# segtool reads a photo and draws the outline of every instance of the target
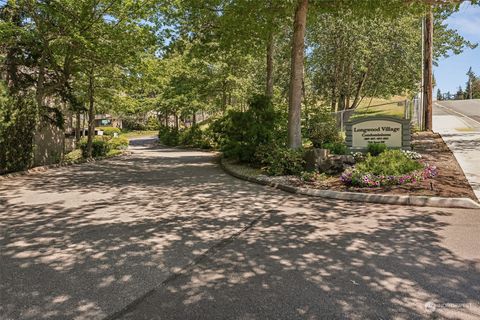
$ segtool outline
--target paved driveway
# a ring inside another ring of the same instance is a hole
[[[134,146],[132,156],[71,167],[0,181],[0,319],[101,319],[107,318],[142,319],[248,319],[395,318],[430,317],[433,303],[437,303],[436,314],[466,318],[480,317],[480,214],[477,210],[452,210],[360,204],[297,196],[234,179],[221,171],[208,153],[140,146]]]

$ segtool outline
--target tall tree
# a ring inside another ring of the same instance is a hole
[[[298,0],[297,7],[295,11],[291,57],[290,85],[289,94],[288,132],[288,146],[293,149],[297,149],[302,146],[301,125],[301,114],[302,92],[304,69],[304,49],[308,4],[308,0]]]

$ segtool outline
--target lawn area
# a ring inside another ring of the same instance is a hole
[[[121,131],[123,132],[119,135],[128,139],[132,139],[141,137],[145,137],[158,136],[158,131],[147,130],[143,131],[144,130],[141,130],[137,131]]]
[[[352,117],[353,118],[368,116],[376,116],[380,115],[389,116],[402,117],[402,119],[404,115],[405,101],[408,98],[404,96],[395,96],[389,99],[373,98],[365,98],[360,104],[356,111]]]

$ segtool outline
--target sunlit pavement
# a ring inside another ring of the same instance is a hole
[[[132,148],[132,156],[73,166],[0,181],[0,249],[0,319],[101,319],[105,318],[142,319],[235,319],[416,318],[443,317],[473,319],[480,317],[480,212],[476,210],[458,210],[361,204],[298,196],[241,181],[224,174],[214,162],[212,154],[139,145]]]
[[[480,100],[462,100],[460,101],[440,101],[434,104],[433,127],[434,131],[440,133],[442,137],[454,155],[465,174],[466,177],[473,189],[478,200],[480,197],[480,165],[479,161],[480,157]]]

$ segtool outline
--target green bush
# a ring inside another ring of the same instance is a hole
[[[162,144],[169,146],[177,146],[179,143],[179,133],[178,129],[164,126],[161,126],[159,132],[159,139]]]
[[[134,118],[123,118],[122,121],[122,126],[124,130],[138,131],[142,130],[146,130],[146,126]]]
[[[127,149],[129,144],[129,140],[127,138],[123,137],[119,136],[121,137],[113,137],[107,141],[109,146],[111,150],[122,150]]]
[[[78,149],[76,149],[68,153],[64,156],[64,162],[70,163],[75,162],[81,159],[82,159],[82,150]]]
[[[109,136],[114,136],[114,133],[120,134],[121,133],[121,129],[114,127],[98,127],[97,130],[102,130],[104,135]]]
[[[198,125],[194,125],[190,127],[180,131],[179,136],[179,144],[185,146],[208,149],[212,147],[212,144],[207,130],[202,130]]]
[[[5,95],[7,94],[0,94],[0,174],[28,169],[33,164],[34,134],[38,118],[38,112],[35,101],[30,97],[18,97],[12,98]],[[0,88],[0,93],[4,89]]]
[[[382,143],[368,143],[367,150],[368,153],[373,156],[377,156],[384,152],[387,148],[386,144]]]
[[[346,170],[342,175],[341,179],[345,184],[350,185],[364,187],[376,187],[388,185],[401,185],[407,183],[415,183],[422,180],[434,177],[438,174],[437,168],[433,166],[428,166],[410,158],[400,150],[387,150],[375,157],[368,154],[364,162],[357,163],[353,169]]]
[[[303,156],[303,150],[294,150],[282,147],[278,147],[271,144],[259,146],[255,154],[257,161],[263,166],[262,169],[269,175],[279,176],[280,175],[300,175],[304,171],[305,163]]]
[[[369,156],[368,154],[364,162],[358,163],[355,167],[355,171],[362,173],[368,173],[376,175],[402,175],[423,168],[422,164],[416,160],[410,159],[400,150],[387,150],[376,156]]]
[[[339,155],[343,155],[347,154],[347,147],[344,143],[340,142],[330,142],[328,143],[324,143],[322,147],[322,148],[330,150],[331,153],[334,154]]]
[[[256,158],[255,154],[257,147],[263,144],[268,144],[273,143],[279,131],[280,115],[275,109],[270,99],[265,96],[256,96],[250,102],[248,110],[244,112],[230,111],[223,117],[213,122],[212,125],[213,139],[227,158],[234,158],[244,162],[254,162]]]
[[[307,132],[308,136],[312,143],[314,148],[323,148],[325,144],[332,143],[337,143],[342,141],[339,130],[337,126],[336,119],[332,116],[328,110],[322,109],[315,115],[309,120]]]
[[[111,150],[108,137],[97,136],[93,138],[92,145],[92,157],[102,157],[106,156],[109,151]],[[79,141],[78,146],[81,150],[82,151],[82,155],[84,158],[88,158],[87,142],[87,138],[84,138]]]
[[[146,124],[145,125],[145,130],[153,131],[155,130],[159,130],[160,126],[160,124],[158,118],[155,116],[150,116],[147,120]]]

